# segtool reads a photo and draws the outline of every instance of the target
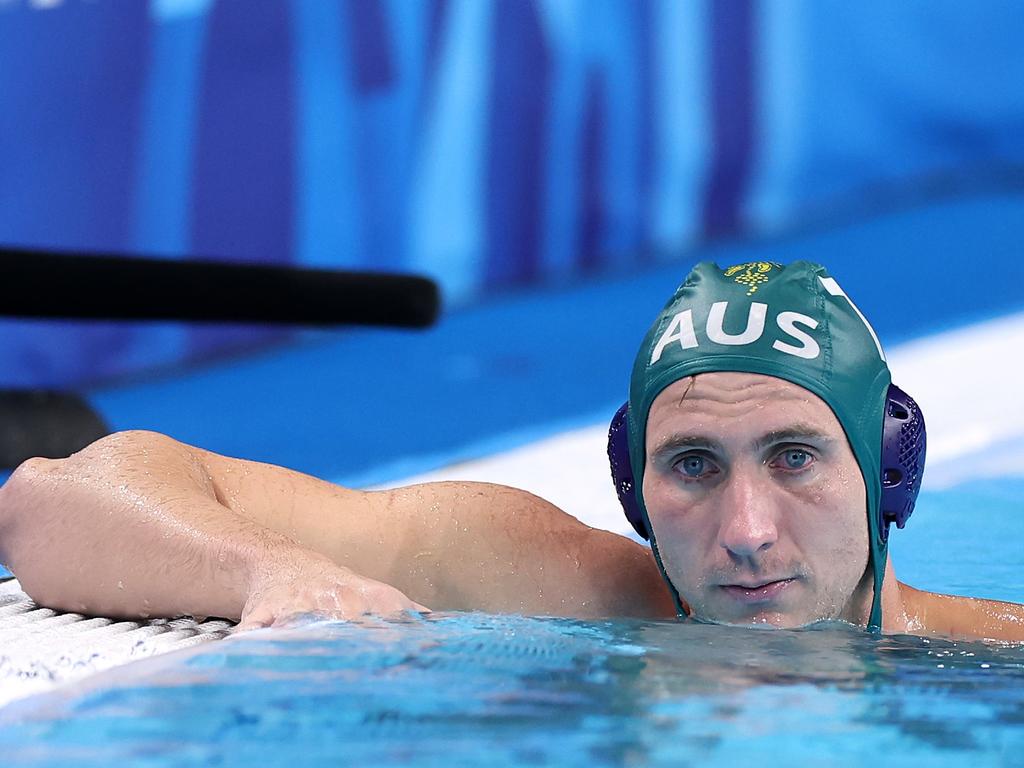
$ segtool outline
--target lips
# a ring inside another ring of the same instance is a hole
[[[779,598],[795,583],[796,579],[792,578],[785,578],[771,581],[743,584],[730,584],[722,585],[721,589],[731,598],[739,602],[750,604],[770,602]]]

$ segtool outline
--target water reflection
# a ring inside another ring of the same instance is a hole
[[[803,709],[802,715],[815,721],[813,727],[797,726],[808,733],[844,720],[850,726],[892,732],[938,750],[978,750],[993,746],[983,741],[985,729],[1018,731],[1024,711],[1024,647],[960,642],[910,636],[874,636],[843,624],[820,625],[808,630],[776,631],[691,625],[677,629],[663,624],[635,627],[636,641],[651,647],[643,677],[644,699],[679,702],[694,696],[723,703],[714,715],[724,720],[770,723],[785,719],[785,714],[774,712],[766,705],[783,701]],[[800,691],[786,697],[786,686]],[[828,707],[842,701],[838,712]],[[1005,734],[989,734],[1001,740]]]
[[[586,622],[472,614],[450,614],[398,622],[372,622],[363,626],[317,623],[253,633],[191,651],[135,664],[0,711],[0,749],[7,763],[60,764],[72,757],[81,765],[127,759],[138,765],[199,764],[220,760],[291,766],[297,744],[306,763],[453,765],[548,763],[567,765],[677,764],[693,760],[803,763],[825,754],[838,764],[991,756],[1024,746],[1024,648],[901,637],[878,637],[841,624],[802,630],[761,630],[668,622]]]

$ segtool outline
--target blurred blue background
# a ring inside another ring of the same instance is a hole
[[[112,429],[152,428],[222,453],[278,463],[351,485],[394,480],[607,418],[625,397],[632,354],[646,326],[693,262],[808,259],[825,262],[889,345],[1024,308],[1024,4],[1017,2],[778,0],[0,0],[0,244],[62,250],[425,273],[440,281],[448,311],[431,331],[293,331],[246,326],[0,320],[0,387],[78,390]],[[1008,349],[1005,366],[1013,372],[1020,350]]]
[[[943,215],[888,234],[887,248],[874,247],[870,235],[833,270],[873,289],[916,281],[942,286],[944,269],[967,271],[955,280],[999,274],[995,295],[978,291],[950,300],[941,318],[932,291],[908,290],[936,323],[1018,305],[1024,267],[1014,244],[1022,229],[1014,201],[1024,187],[1024,5],[1017,2],[873,2],[734,0],[71,0],[2,0],[0,15],[0,244],[149,254],[153,256],[417,271],[439,279],[450,309],[487,307],[501,293],[576,287],[582,279],[613,282],[675,263],[674,275],[719,242],[778,243],[778,238],[834,232],[896,212],[962,200],[1001,199],[1003,215],[951,230]],[[258,347],[311,339],[310,335],[248,327],[90,324],[0,321],[0,385],[94,387]],[[970,232],[972,249],[958,249],[957,233]],[[806,253],[831,264],[829,252]],[[634,323],[641,329],[655,307]]]

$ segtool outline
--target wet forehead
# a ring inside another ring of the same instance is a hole
[[[729,372],[716,372],[680,379],[658,394],[650,410],[647,428],[647,448],[673,433],[689,433],[707,435],[724,440],[752,437],[759,433],[794,429],[813,430],[835,438],[845,438],[845,434],[830,408],[818,396],[795,384],[778,378],[757,374]]]

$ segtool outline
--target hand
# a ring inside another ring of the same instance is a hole
[[[299,562],[290,562],[266,570],[254,585],[245,604],[237,630],[242,631],[279,624],[298,613],[314,613],[329,619],[353,620],[369,615],[386,616],[409,612],[430,612],[428,608],[412,601],[400,591],[382,582],[363,577],[324,558],[312,557]]]

